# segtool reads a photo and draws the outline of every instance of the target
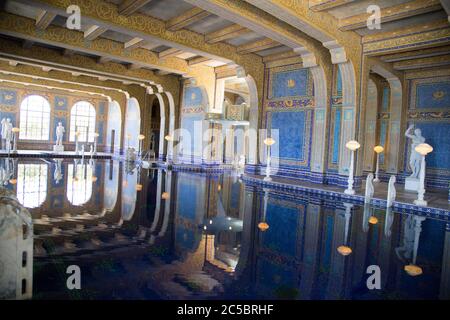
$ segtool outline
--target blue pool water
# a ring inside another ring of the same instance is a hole
[[[144,170],[115,161],[79,161],[9,160],[2,159],[0,165],[3,186],[16,194],[20,202],[28,208],[33,220],[33,233],[18,250],[32,250],[30,261],[14,263],[15,242],[0,241],[0,254],[4,279],[0,276],[0,297],[5,298],[12,294],[5,277],[21,273],[31,292],[18,288],[15,298],[30,297],[34,299],[351,299],[450,299],[450,225],[445,221],[407,213],[394,212],[383,209],[342,202],[332,198],[320,198],[299,194],[292,194],[244,185],[236,174],[213,175],[167,171],[160,169]],[[81,290],[68,290],[67,285],[67,267],[77,265],[81,275]],[[379,268],[380,289],[368,289],[368,266]],[[421,267],[422,274],[412,277],[404,269],[408,264]],[[0,227],[0,239],[10,239],[8,224],[3,221]],[[22,271],[31,267],[29,274]]]

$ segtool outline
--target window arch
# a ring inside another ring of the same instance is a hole
[[[50,112],[51,110],[50,105],[47,99],[39,95],[28,95],[22,102],[20,108],[20,130],[19,137],[20,139],[37,140],[49,140],[50,124]]]
[[[17,198],[22,205],[28,208],[34,208],[38,207],[45,201],[47,194],[47,177],[48,171],[47,164],[18,164],[17,194]]]
[[[66,191],[67,197],[71,204],[78,206],[82,205],[88,202],[92,196],[93,168],[89,165],[87,165],[76,162],[75,164],[68,163],[67,189]]]
[[[79,141],[84,142],[93,142],[94,140],[95,127],[96,117],[96,112],[94,106],[90,103],[86,101],[79,101],[73,105],[71,110],[70,121],[70,141],[75,141],[75,133],[77,130],[80,134],[79,137]]]

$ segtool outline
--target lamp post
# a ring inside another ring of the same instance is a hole
[[[355,190],[353,189],[354,179],[354,155],[356,150],[360,148],[360,144],[356,141],[352,140],[346,143],[346,148],[348,148],[351,152],[351,158],[349,172],[348,182],[348,186],[346,190],[343,192],[346,194],[353,195],[355,194]]]
[[[13,133],[13,148],[12,153],[17,153],[17,144],[18,136],[17,136],[20,130],[18,127],[15,127],[11,129]]]
[[[145,139],[145,135],[141,134],[138,135],[139,145],[139,149],[138,154],[140,158],[141,156],[142,148],[143,140]]]
[[[372,181],[376,182],[379,182],[379,162],[380,152],[381,154],[384,150],[385,149],[381,146],[379,145],[374,147],[374,151],[375,151],[377,155],[376,158],[376,162],[375,179]]]
[[[273,138],[269,137],[263,140],[264,143],[267,147],[267,158],[266,175],[263,181],[270,181],[272,180],[270,176],[271,155],[271,147],[275,142],[275,140]]]
[[[423,143],[421,144],[420,144],[415,147],[415,151],[419,153],[421,156],[421,166],[420,171],[419,182],[418,199],[414,200],[414,204],[418,205],[419,206],[427,206],[427,201],[424,200],[425,188],[425,156],[429,153],[433,151],[433,149],[429,144]]]
[[[93,154],[96,155],[97,153],[97,142],[99,135],[99,133],[95,132],[94,135],[94,141]]]
[[[173,137],[172,136],[168,134],[168,135],[165,136],[165,141],[166,139],[167,143],[170,143],[170,141],[173,141]],[[169,164],[168,153],[167,151],[166,154],[166,164]],[[168,152],[168,146],[167,144],[167,149],[166,149]]]
[[[258,225],[258,227],[262,233],[263,232],[270,228],[269,227],[268,223],[266,221],[267,208],[268,200],[268,189],[265,189],[264,187],[264,203],[262,220]]]

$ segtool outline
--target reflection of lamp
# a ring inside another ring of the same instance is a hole
[[[92,182],[95,182],[99,179],[95,176],[92,176],[91,179]]]
[[[221,187],[220,183],[217,187],[217,190],[220,191],[221,191]]]
[[[413,276],[417,276],[422,274],[423,273],[422,268],[418,266],[413,264],[409,264],[404,267],[404,270],[409,274],[407,275]]]
[[[161,196],[161,198],[165,200],[169,199],[170,196],[168,192],[163,192]]]
[[[375,178],[373,181],[375,182],[379,182],[379,160],[380,152],[381,154],[384,150],[385,149],[381,146],[379,145],[374,147],[374,151],[375,151],[377,155],[376,159],[376,163]]]
[[[271,181],[270,173],[271,155],[271,147],[275,142],[275,140],[273,138],[269,137],[263,140],[264,143],[267,147],[267,160],[266,173],[266,177],[263,179],[266,181]]]
[[[17,142],[18,138],[17,136],[20,130],[19,128],[15,127],[14,127],[11,129],[13,133],[13,148],[12,152],[15,153],[17,153]]]
[[[345,212],[344,216],[345,220],[344,240],[344,244],[338,247],[337,250],[341,255],[346,256],[350,255],[352,253],[352,249],[347,245],[348,239],[348,234],[350,222],[351,212],[352,207],[353,209],[353,204],[349,203],[344,203],[345,208]]]
[[[346,147],[351,151],[351,158],[349,172],[348,182],[348,186],[346,190],[343,192],[346,194],[353,195],[355,194],[355,190],[353,189],[354,177],[354,155],[356,150],[360,148],[360,144],[356,141],[353,140],[346,143]]]
[[[13,185],[17,184],[17,179],[11,179],[10,178],[9,183]]]
[[[369,219],[369,223],[372,224],[376,224],[378,223],[378,219],[374,216],[371,216]]]
[[[268,190],[266,189],[264,189],[264,201],[262,221],[258,224],[258,228],[263,232],[270,228],[267,222],[266,221],[267,208],[268,200]]]
[[[421,144],[420,144],[415,147],[415,151],[419,153],[422,157],[421,158],[421,166],[420,171],[419,182],[418,199],[414,201],[414,205],[415,204],[419,206],[427,206],[427,201],[424,200],[425,188],[425,156],[429,153],[433,151],[433,149],[429,144],[423,143]]]
[[[99,136],[99,133],[95,132],[93,136],[94,136],[94,141],[93,154],[96,154],[97,152],[97,140]]]
[[[139,151],[138,153],[140,157],[141,155],[142,149],[142,145],[144,138],[145,140],[145,135],[141,134],[138,135],[139,145]]]
[[[352,253],[352,249],[349,247],[344,245],[337,247],[337,250],[341,255],[346,256],[351,254]]]
[[[136,191],[141,191],[142,190],[143,186],[142,184],[136,184]]]

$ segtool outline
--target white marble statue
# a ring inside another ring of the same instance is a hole
[[[411,151],[410,155],[409,164],[410,168],[412,171],[411,175],[408,177],[418,179],[420,171],[421,159],[421,158],[420,154],[416,151],[415,152],[415,147],[420,144],[425,142],[425,138],[422,136],[421,131],[419,128],[415,129],[413,135],[411,132],[413,128],[413,125],[410,125],[405,133],[405,136],[410,139],[411,139]]]
[[[393,175],[392,175],[389,180],[388,186],[387,205],[388,208],[392,206],[394,201],[395,201],[396,195],[396,191],[395,187],[396,177]]]
[[[370,203],[371,198],[372,199],[374,192],[374,188],[373,181],[374,177],[373,173],[369,173],[366,180],[365,197],[365,203]]]
[[[5,150],[10,151],[11,147],[12,135],[12,125],[11,120],[12,119],[8,118],[7,119],[3,118],[1,121],[1,133],[2,145],[2,149],[7,149]]]
[[[65,132],[65,129],[61,122],[59,122],[57,127],[56,130],[56,145],[58,146],[62,146],[63,137]]]

